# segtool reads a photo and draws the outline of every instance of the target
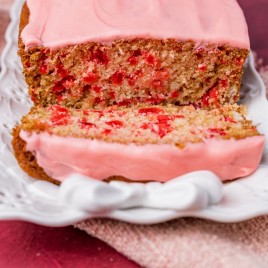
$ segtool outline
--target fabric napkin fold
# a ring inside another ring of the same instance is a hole
[[[76,227],[87,232],[89,234],[102,240],[124,255],[133,260],[142,266],[150,268],[206,268],[210,267],[221,268],[268,268],[268,216],[266,216],[240,223],[226,224],[216,223],[209,221],[189,218],[176,220],[166,223],[148,226],[130,224],[112,220],[102,219],[90,220],[77,224]]]
[[[216,223],[211,221],[196,219],[180,219],[161,224],[147,226],[130,224],[113,220],[101,219],[90,220],[78,223],[75,227],[85,231],[89,234],[102,240],[121,253],[136,262],[142,266],[150,268],[206,268],[210,267],[221,268],[268,268],[268,216],[264,216],[244,222],[228,224]],[[261,66],[261,61],[256,59],[256,63],[268,90],[268,66]]]

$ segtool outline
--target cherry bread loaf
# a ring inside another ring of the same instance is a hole
[[[246,23],[242,12],[236,1],[225,0],[221,1],[199,1],[195,0],[145,1],[132,1],[126,0],[123,6],[122,1],[114,0],[109,3],[99,0],[63,1],[60,5],[55,1],[27,0],[30,11],[25,4],[21,16],[19,51],[23,65],[23,70],[32,100],[35,104],[45,106],[56,104],[78,108],[101,108],[113,105],[129,106],[141,103],[148,105],[162,104],[195,105],[203,108],[218,107],[224,104],[232,104],[238,101],[244,62],[249,52],[249,44]],[[79,22],[74,15],[79,13]],[[137,11],[140,17],[136,19]],[[155,23],[149,21],[154,19]],[[99,27],[99,31],[94,30]]]
[[[249,52],[249,38],[245,18],[236,0],[211,1],[207,0],[165,0],[98,0],[60,1],[26,0],[21,15],[19,38],[19,49],[25,77],[34,106],[28,115],[24,116],[20,125],[15,127],[13,133],[13,146],[15,155],[22,169],[34,178],[46,180],[59,184],[75,172],[100,180],[155,181],[164,182],[186,173],[198,170],[210,170],[226,181],[249,175],[258,168],[264,145],[264,137],[245,116],[245,108],[236,104],[238,100],[244,63]]]
[[[80,173],[98,179],[103,180],[113,176],[117,176],[136,181],[166,181],[188,172],[205,169],[213,171],[223,180],[229,180],[248,175],[254,171],[259,163],[262,153],[264,138],[244,115],[244,107],[236,105],[226,105],[220,108],[211,110],[197,109],[192,106],[179,107],[175,106],[148,106],[125,108],[114,106],[101,110],[89,109],[83,110],[63,107],[58,105],[46,107],[34,107],[29,114],[22,119],[22,124],[15,129],[13,143],[15,155],[21,166],[29,175],[42,179],[56,180],[60,182],[73,173]]]

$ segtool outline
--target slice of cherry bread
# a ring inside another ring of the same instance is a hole
[[[13,147],[15,155],[23,170],[35,178],[48,180],[59,183],[73,173],[78,173],[102,180],[114,177],[127,179],[133,181],[165,181],[194,170],[210,170],[214,172],[223,180],[229,180],[249,175],[256,169],[260,161],[264,144],[264,138],[250,121],[245,118],[245,108],[237,105],[226,105],[220,108],[209,110],[197,109],[192,106],[179,107],[173,106],[140,106],[129,108],[114,106],[102,110],[88,109],[83,110],[67,108],[57,105],[46,107],[34,107],[29,114],[24,117],[21,124],[14,129]]]
[[[244,62],[249,52],[249,46],[246,22],[240,9],[235,1],[202,1],[202,6],[196,1],[161,1],[159,14],[147,13],[150,5],[157,9],[159,0],[148,3],[148,10],[143,10],[144,0],[135,2],[135,9],[141,10],[137,15],[143,22],[143,27],[133,30],[135,24],[127,26],[127,32],[134,33],[129,36],[120,28],[127,23],[131,23],[133,19],[131,15],[112,29],[106,27],[103,32],[95,33],[94,27],[89,27],[94,22],[98,26],[100,14],[96,10],[108,8],[115,20],[132,11],[131,1],[126,1],[125,5],[120,7],[120,12],[116,9],[118,1],[113,1],[108,4],[101,1],[96,1],[91,5],[91,0],[82,0],[69,3],[65,0],[58,6],[56,0],[50,1],[28,1],[22,10],[19,43],[19,54],[22,60],[23,70],[29,89],[29,93],[34,103],[45,107],[54,104],[77,108],[102,108],[113,105],[130,106],[141,103],[148,105],[163,104],[171,104],[184,105],[194,104],[198,107],[207,108],[216,108],[224,104],[232,104],[238,101]],[[79,28],[72,32],[76,24],[74,16],[81,13]],[[156,27],[148,24],[151,16],[160,24]],[[89,15],[84,17],[81,9],[84,5],[88,6]],[[189,10],[189,17],[185,17],[181,10]],[[68,9],[68,5],[73,7],[71,11],[64,13],[63,10]],[[221,24],[216,15],[219,11],[221,16]],[[148,25],[148,34],[142,33]],[[62,21],[59,25],[58,20],[63,13]],[[66,19],[68,31],[63,26]],[[42,17],[49,17],[48,21],[43,21]],[[81,25],[89,25],[86,31]],[[118,37],[115,36],[114,32],[119,32]],[[95,9],[93,5],[97,5],[99,9]],[[116,22],[111,21],[111,26]],[[193,10],[191,5],[196,6]]]

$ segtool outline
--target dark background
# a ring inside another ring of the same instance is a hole
[[[242,8],[245,14],[249,29],[249,33],[251,42],[251,49],[256,51],[260,57],[262,57],[268,66],[268,0],[238,0],[238,1]],[[219,1],[215,0],[213,1]]]

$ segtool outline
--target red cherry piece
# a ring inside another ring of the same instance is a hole
[[[81,128],[89,130],[90,129],[96,127],[96,125],[90,122],[88,122],[86,118],[81,118],[83,119],[79,119],[78,122],[78,123]]]
[[[198,69],[199,71],[203,71],[207,70],[207,65],[203,63],[204,64],[200,64],[198,65]]]
[[[216,87],[214,87],[211,89],[204,95],[203,96],[201,100],[202,106],[204,107],[208,106],[210,102],[209,102],[211,99],[211,103],[216,104],[214,105],[219,106],[219,99],[218,88]]]
[[[144,52],[143,55],[144,60],[149,64],[151,65],[155,65],[157,64],[157,60],[156,60],[155,56],[147,52]]]
[[[50,107],[49,106],[49,110],[53,112],[55,112],[67,114],[69,113],[68,109],[59,105],[54,105]]]
[[[137,79],[135,76],[131,75],[128,77],[128,83],[130,86],[134,86]]]
[[[31,67],[31,64],[28,60],[26,63],[25,61],[25,65],[27,68]]]
[[[44,52],[43,50],[43,53],[39,59],[39,71],[40,73],[46,75],[44,74],[48,74],[49,70],[48,64],[46,63],[47,57]]]
[[[209,94],[207,93],[204,95],[203,96],[201,100],[202,105],[203,107],[207,107],[209,104]]]
[[[109,92],[109,96],[111,99],[115,99],[116,95],[115,92],[111,91],[113,92]]]
[[[226,133],[223,129],[219,128],[210,128],[209,131],[213,133],[220,134],[218,135],[222,136],[226,135]]]
[[[140,108],[138,112],[141,114],[156,114],[163,113],[164,111],[163,109],[156,107],[149,107],[147,108]]]
[[[137,70],[137,72],[136,70],[134,74],[139,77],[141,77],[143,75],[143,71],[141,70]]]
[[[175,99],[179,97],[180,93],[177,91],[175,91],[171,93],[171,98]]]
[[[36,97],[33,95],[31,95],[31,99],[34,103],[36,101]]]
[[[64,77],[68,76],[68,74],[67,70],[65,70],[63,65],[61,64],[63,63],[59,63],[56,65],[56,69],[57,73],[61,76],[60,77],[64,78]]]
[[[123,100],[119,102],[118,101],[118,106],[128,106],[133,103],[133,100],[131,99],[126,99],[124,100]]]
[[[107,135],[108,135],[113,131],[110,129],[105,129],[102,133],[102,134]]]
[[[58,102],[62,102],[63,101],[63,97],[64,96],[61,95],[57,96],[57,100]]]
[[[137,65],[138,61],[137,57],[131,56],[130,56],[127,61],[132,65]]]
[[[134,49],[132,56],[134,57],[138,57],[142,55],[142,51],[140,49],[136,49],[135,51]]]
[[[243,65],[244,64],[244,60],[243,59],[239,57],[240,58],[236,58],[234,61],[235,64],[238,65]]]
[[[92,72],[88,73],[84,78],[83,76],[83,81],[87,83],[94,83],[98,81],[99,77],[99,75],[95,73]]]
[[[44,63],[42,63],[39,67],[39,72],[44,75],[48,74],[49,70],[48,65],[47,65]]]
[[[100,118],[104,116],[104,112],[99,110],[95,110],[92,112],[98,113],[99,117]]]
[[[66,90],[64,86],[60,83],[58,83],[52,87],[52,91],[56,94],[59,94],[65,91]]]
[[[161,103],[166,99],[158,98],[148,98],[146,101],[147,103],[156,105]]]
[[[100,98],[98,97],[94,99],[94,104],[98,104],[102,102],[103,100]]]
[[[228,122],[233,123],[237,123],[233,118],[229,117],[225,117],[225,121]]]
[[[175,115],[174,117],[177,119],[184,119],[186,117],[182,115]]]
[[[161,138],[165,137],[165,136],[171,132],[172,132],[172,129],[170,125],[168,124],[157,124],[157,128],[152,130],[154,131],[153,132],[157,133],[160,137]]]
[[[167,123],[168,121],[175,120],[176,118],[175,116],[171,115],[158,115],[157,118],[158,122],[161,123]]]
[[[144,123],[139,127],[142,129],[146,130],[147,129],[151,129],[152,124],[150,123]]]
[[[145,124],[141,125],[141,128],[147,130],[145,129],[150,129],[152,132],[157,134],[161,138],[165,137],[166,135],[172,131],[172,129],[170,125],[166,123],[159,123],[155,124],[149,123],[143,123]]]
[[[54,126],[67,125],[69,122],[70,116],[69,112],[66,108],[56,105],[53,106],[49,108],[52,112],[51,118],[50,119],[52,123]]]
[[[125,77],[125,72],[121,70],[120,70],[116,72],[111,76],[112,83],[116,85],[120,85],[122,84]]]
[[[114,128],[119,128],[123,127],[123,122],[118,120],[114,120],[106,122],[106,124]]]
[[[225,86],[226,88],[228,84],[228,80],[226,79],[222,79],[224,80],[219,80],[219,82],[220,86],[225,88]]]
[[[218,89],[219,88],[215,87],[211,89],[209,93],[210,98],[212,98],[213,99],[215,104],[218,104]]]
[[[167,70],[161,70],[159,71],[155,71],[155,72],[152,77],[152,83],[151,81],[152,87],[153,87],[157,89],[162,90],[165,88],[165,84],[164,82],[168,80],[170,76],[170,72]]]
[[[109,63],[109,59],[106,53],[99,49],[96,50],[96,51],[92,53],[91,60],[96,62],[102,65],[107,65]]]
[[[100,86],[93,86],[92,89],[94,91],[97,93],[100,93],[102,89]]]

